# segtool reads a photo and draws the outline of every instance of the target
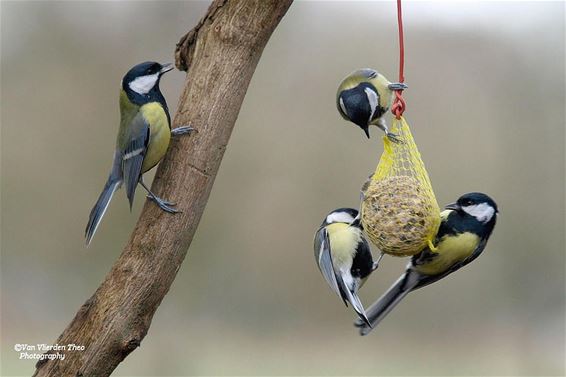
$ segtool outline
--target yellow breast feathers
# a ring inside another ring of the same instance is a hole
[[[416,267],[417,270],[422,273],[428,275],[434,275],[442,273],[446,271],[456,263],[463,261],[472,254],[480,242],[480,238],[476,235],[472,233],[467,232],[456,235],[448,235],[443,237],[437,245],[437,250],[431,253],[436,256],[428,263]]]
[[[357,245],[361,239],[361,233],[359,229],[354,227],[350,227],[348,224],[342,223],[334,223],[326,226],[329,235],[331,250],[331,254],[335,264],[341,265],[348,264],[348,262],[352,260]]]
[[[140,111],[147,122],[148,122],[150,130],[150,138],[145,158],[143,163],[142,172],[146,172],[152,168],[162,159],[166,152],[170,141],[170,130],[168,120],[165,112],[163,108],[160,104],[153,102],[141,106]]]

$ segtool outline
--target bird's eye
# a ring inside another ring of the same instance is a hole
[[[469,206],[473,204],[473,203],[470,199],[466,199],[464,200],[463,201],[463,206]]]

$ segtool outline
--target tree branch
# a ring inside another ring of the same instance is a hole
[[[174,138],[164,159],[159,166],[153,185],[153,191],[162,197],[174,199],[182,213],[172,215],[164,212],[147,200],[129,241],[104,281],[91,298],[84,303],[72,321],[57,340],[58,345],[72,343],[86,346],[84,351],[57,351],[65,354],[65,360],[44,360],[37,363],[34,376],[108,376],[127,355],[140,345],[148,330],[155,311],[168,291],[187,252],[207,202],[218,169],[248,86],[265,44],[293,0],[215,0],[199,24],[179,41],[176,50],[176,64],[179,69],[188,70],[185,85],[173,123],[177,126],[190,124],[198,131],[189,136]]]

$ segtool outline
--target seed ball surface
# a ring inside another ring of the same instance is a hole
[[[417,179],[409,176],[392,176],[377,181],[373,180],[362,188],[364,199],[362,203],[362,225],[369,238],[382,252],[397,256],[410,256],[418,253],[426,246],[429,235],[434,232],[436,224],[434,214],[435,209],[426,191],[422,189]]]

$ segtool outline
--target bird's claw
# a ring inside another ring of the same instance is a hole
[[[358,329],[359,333],[359,335],[364,336],[368,334],[373,328],[372,326],[368,326],[362,319],[359,318],[354,321],[354,327],[356,327]]]
[[[179,213],[180,211],[174,208],[164,204],[165,203],[156,202],[156,203],[160,208],[166,212],[173,214],[175,213]]]
[[[367,325],[364,320],[360,319],[362,318],[358,318],[354,320],[354,326],[357,328],[361,328],[359,329],[366,327]]]
[[[372,266],[372,271],[374,271],[379,267],[379,263],[380,263],[385,254],[384,252],[381,252],[379,256],[376,261],[375,260]]]
[[[189,134],[196,130],[193,127],[189,126],[181,126],[183,127],[178,127],[176,128],[171,130],[171,134],[172,136],[176,136],[188,134]]]
[[[392,142],[399,144],[403,144],[403,142],[399,136],[390,132],[386,132],[386,135],[388,139]]]
[[[179,213],[180,211],[172,207],[176,206],[176,204],[160,198],[151,196],[152,195],[147,195],[147,198],[153,201],[163,210],[169,213]]]
[[[168,206],[176,206],[176,203],[168,201],[164,199],[159,198],[159,201],[163,204],[167,205]],[[154,197],[153,197],[150,195],[146,195],[146,197],[150,200],[155,201]]]

